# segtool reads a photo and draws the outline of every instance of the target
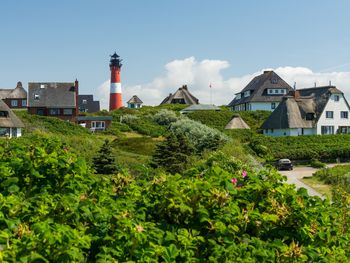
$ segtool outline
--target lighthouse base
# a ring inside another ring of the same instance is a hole
[[[109,109],[110,111],[118,109],[122,107],[123,107],[122,102],[122,94],[120,93],[113,93],[111,94],[110,95],[110,100]]]

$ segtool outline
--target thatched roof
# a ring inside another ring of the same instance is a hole
[[[129,100],[127,103],[132,104],[137,104],[135,103],[141,104],[143,103],[141,99],[136,95],[133,95]]]
[[[246,123],[240,116],[239,114],[235,114],[229,122],[225,127],[225,129],[250,129],[250,128]]]
[[[26,99],[27,97],[27,93],[25,89],[23,87],[21,82],[18,82],[16,88],[14,89],[0,89],[0,99],[12,98],[13,99]]]
[[[254,78],[248,84],[242,91],[238,93],[245,94],[243,93],[250,90],[250,96],[247,97],[241,96],[241,98],[234,98],[229,104],[230,107],[244,103],[251,102],[277,102],[281,101],[284,94],[268,94],[267,91],[269,88],[287,89],[287,93],[292,90],[292,87],[287,83],[278,75],[273,71],[264,71],[264,73]]]
[[[184,85],[181,87],[173,94],[170,93],[161,103],[161,105],[164,104],[199,104],[199,100],[191,94],[188,90],[187,85]]]
[[[0,127],[3,128],[20,128],[24,127],[24,124],[22,122],[13,112],[6,104],[4,101],[0,99],[0,112],[5,112],[6,116],[0,116]]]
[[[328,101],[332,94],[344,94],[334,86],[325,86],[323,87],[317,87],[305,89],[300,89],[295,92],[298,95],[290,96],[285,96],[283,100],[264,123],[261,128],[264,129],[277,129],[300,128],[313,128],[322,114]]]

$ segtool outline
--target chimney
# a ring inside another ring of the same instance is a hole
[[[78,101],[79,91],[79,83],[77,79],[76,78],[74,86],[75,88],[75,93],[76,111],[75,116],[78,116],[79,114],[79,105]]]
[[[265,74],[272,72],[272,70],[267,70],[263,71],[264,75]]]
[[[183,85],[182,88],[183,89],[187,90],[187,85]]]
[[[300,98],[300,92],[298,90],[294,90],[294,98],[296,99]]]
[[[21,82],[19,82],[21,81],[17,82],[16,88],[22,88],[23,87]]]

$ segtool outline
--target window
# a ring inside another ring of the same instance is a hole
[[[82,102],[82,104],[87,104],[87,100],[85,99],[83,99]]]
[[[314,113],[306,113],[306,120],[313,120],[315,116]]]
[[[34,100],[39,100],[40,98],[39,94],[34,94]]]
[[[272,89],[268,89],[268,94],[273,94],[273,90]]]
[[[321,134],[334,134],[334,126],[321,126]]]
[[[246,97],[250,96],[250,90],[244,92],[244,97]]]
[[[350,127],[348,126],[339,126],[338,129],[338,133],[343,134],[348,134],[350,131]]]
[[[22,101],[22,107],[26,107],[27,105],[27,101],[28,100],[24,99]]]
[[[281,94],[285,94],[285,92],[286,94],[285,89],[281,89],[280,92]]]
[[[8,112],[6,111],[0,111],[0,117],[8,117]]]
[[[72,115],[73,114],[73,110],[71,109],[64,109],[63,112],[64,115]]]
[[[326,111],[326,118],[333,118],[333,111]]]
[[[276,84],[278,83],[278,79],[275,77],[271,79],[271,83]]]
[[[0,136],[9,136],[10,134],[10,128],[0,128]]]
[[[275,89],[275,94],[278,94],[279,92],[279,90],[277,89]]]
[[[271,104],[271,109],[275,109],[276,108],[276,104],[277,103],[273,102]]]
[[[241,94],[237,94],[236,97],[237,101],[239,99],[241,99]]]
[[[104,129],[105,127],[105,122],[103,121],[92,121],[92,128],[99,129]]]
[[[17,107],[18,105],[18,101],[16,100],[11,100],[11,107]]]
[[[59,109],[55,108],[51,109],[49,111],[50,116],[51,115],[59,115],[59,111],[60,113]]]
[[[37,115],[44,115],[44,109],[37,109]]]
[[[348,118],[348,111],[342,111],[340,112],[341,118],[349,119]]]
[[[335,101],[339,101],[339,95],[334,95],[334,99]]]

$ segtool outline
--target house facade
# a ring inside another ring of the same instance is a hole
[[[143,103],[141,99],[136,95],[133,95],[132,98],[131,97],[127,103],[128,107],[128,108],[133,109],[141,108]]]
[[[99,131],[103,131],[109,128],[112,122],[112,116],[78,116],[77,119],[77,123],[82,126],[88,129],[93,132]]]
[[[292,89],[284,80],[273,71],[264,71],[262,74],[253,78],[243,90],[235,94],[236,95],[234,99],[228,105],[232,111],[254,111],[259,110],[274,111],[282,100],[283,96],[287,95]]]
[[[77,80],[74,82],[30,82],[28,85],[28,113],[35,115],[38,115],[55,117],[73,122],[75,122],[78,114],[78,82]]]
[[[334,86],[326,86],[304,89],[302,89],[292,92],[290,96],[285,96],[281,103],[265,122],[262,126],[263,132],[265,135],[274,136],[288,136],[311,135],[320,135],[346,133],[350,133],[350,121],[349,117],[350,107],[343,93]]]
[[[94,100],[93,95],[78,95],[78,102],[79,112],[87,112],[92,113],[100,111],[100,102]]]
[[[3,100],[0,100],[0,137],[8,137],[6,138],[20,137],[22,134],[22,129],[24,125],[21,121],[13,112]]]
[[[165,104],[187,104],[191,105],[195,104],[199,104],[199,100],[190,93],[188,89],[187,85],[184,85],[178,89],[174,94],[170,93],[161,103],[160,105]]]
[[[17,82],[16,88],[12,89],[0,89],[0,99],[4,101],[11,109],[26,109],[27,107],[27,92],[23,87],[21,82]]]

